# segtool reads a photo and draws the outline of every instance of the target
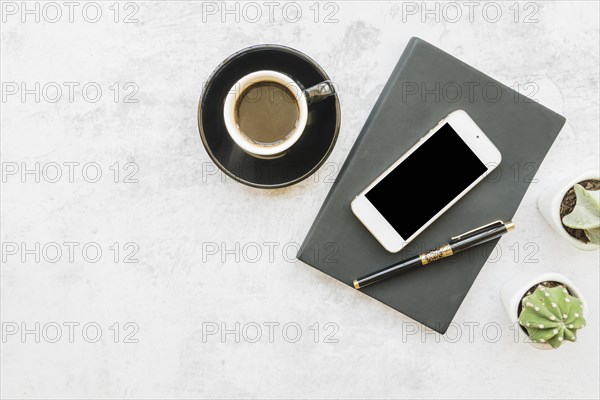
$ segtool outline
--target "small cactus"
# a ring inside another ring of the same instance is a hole
[[[554,348],[558,348],[565,340],[576,341],[576,330],[585,327],[586,322],[583,316],[583,305],[580,299],[570,295],[564,286],[546,287],[539,285],[534,292],[522,299],[522,308],[519,318],[520,325],[527,330],[529,337],[536,343],[548,343]]]
[[[591,243],[598,245],[600,244],[600,190],[594,191],[589,191],[578,184],[574,184],[574,190],[576,197],[576,205],[570,214],[564,216],[562,221],[565,226],[575,229],[582,229]]]

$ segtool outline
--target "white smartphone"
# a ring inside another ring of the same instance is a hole
[[[377,178],[351,202],[351,210],[387,251],[394,253],[399,251],[425,229],[495,168],[501,161],[501,153],[464,110],[457,110],[445,117],[398,160]]]

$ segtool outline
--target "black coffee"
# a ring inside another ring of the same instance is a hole
[[[299,115],[299,110],[294,95],[285,86],[272,82],[262,82],[251,85],[243,92],[237,104],[237,122],[242,132],[252,141],[268,145],[275,144],[285,139],[288,134],[295,128]]]

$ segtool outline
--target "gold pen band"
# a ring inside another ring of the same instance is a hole
[[[360,289],[360,285],[357,280],[354,280],[353,283],[355,289]]]
[[[453,253],[451,246],[447,244],[439,248],[431,251],[427,253],[420,254],[419,257],[423,266],[427,264],[435,261],[452,255]]]

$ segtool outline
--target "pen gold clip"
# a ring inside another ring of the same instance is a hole
[[[460,240],[465,237],[471,235],[475,234],[488,228],[491,226],[496,225],[497,225],[505,223],[501,220],[497,220],[483,226],[476,228],[456,236],[451,237],[451,241],[455,241]]]

